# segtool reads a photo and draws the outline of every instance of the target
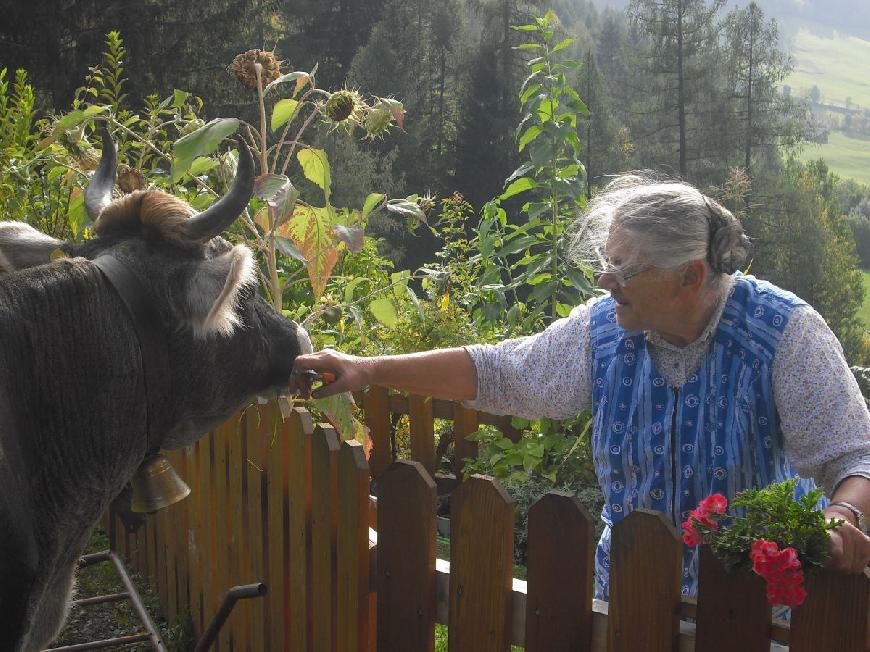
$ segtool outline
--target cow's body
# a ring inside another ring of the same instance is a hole
[[[21,225],[0,222],[0,264],[7,268],[0,278],[0,652],[29,652],[42,649],[53,639],[64,617],[74,566],[99,516],[130,479],[149,451],[187,446],[254,396],[287,383],[294,356],[311,345],[298,325],[282,317],[255,292],[250,253],[219,238],[206,238],[180,247],[162,237],[161,230],[127,225],[119,231],[105,226],[107,235],[77,246],[54,242]],[[166,370],[138,336],[134,317],[116,288],[91,260],[108,252],[140,281],[164,328],[157,340],[165,347]],[[34,258],[45,258],[58,244],[70,256],[31,267]]]

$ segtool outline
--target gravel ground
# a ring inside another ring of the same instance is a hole
[[[127,600],[119,602],[71,608],[66,625],[52,647],[76,644],[142,633],[146,631]],[[148,585],[147,581],[137,574],[131,572],[131,578],[144,602],[146,609],[158,628],[162,638],[170,652],[188,652],[193,649],[192,635],[183,622],[169,627],[159,614],[159,599]],[[113,564],[108,561],[84,568],[78,573],[72,599],[80,599],[100,595],[123,592],[123,587]],[[85,553],[99,552],[108,549],[108,538],[103,530],[96,529]],[[106,650],[124,650],[130,652],[145,652],[153,649],[149,644],[140,644],[102,648]]]

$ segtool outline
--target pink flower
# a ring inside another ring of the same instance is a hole
[[[721,516],[725,513],[728,503],[726,498],[721,494],[717,493],[711,495],[704,499],[699,503],[698,510],[706,514],[714,514]]]
[[[683,533],[682,538],[685,544],[691,547],[699,545],[702,541],[702,536],[697,531],[692,523],[690,519],[682,523]]]
[[[770,604],[792,607],[802,604],[806,597],[806,592],[803,586],[804,576],[797,552],[792,546],[780,550],[776,542],[764,540],[757,540],[752,543],[750,555],[753,563],[753,571],[765,579],[767,586],[767,598]]]

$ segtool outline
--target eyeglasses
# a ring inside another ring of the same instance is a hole
[[[630,281],[634,277],[654,267],[649,265],[632,268],[632,266],[617,266],[612,264],[601,252],[597,247],[595,251],[601,265],[601,270],[595,274],[596,281],[606,274],[610,275],[619,286],[624,288]]]

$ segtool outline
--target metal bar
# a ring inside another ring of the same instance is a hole
[[[168,652],[166,647],[161,638],[158,631],[146,610],[139,594],[136,588],[131,581],[124,565],[115,553],[107,550],[104,554],[112,561],[126,590],[130,595],[130,600],[133,608],[148,632],[148,640],[157,652]]]
[[[51,648],[44,652],[70,652],[82,650],[88,650],[99,649],[122,645],[127,645],[150,640],[150,635],[144,632],[143,634],[133,635],[104,640],[66,646],[55,648]]]
[[[129,598],[129,595],[126,591],[121,593],[109,594],[76,600],[71,602],[71,606],[76,607],[82,607],[97,604],[122,601]]]
[[[218,633],[229,616],[237,600],[263,596],[267,591],[266,585],[262,583],[234,586],[228,591],[223,600],[211,623],[203,634],[196,646],[194,652],[204,652],[209,649],[217,637]]]

